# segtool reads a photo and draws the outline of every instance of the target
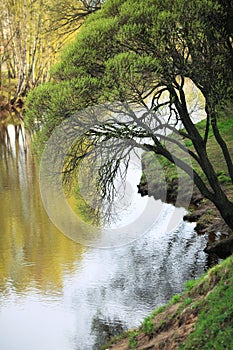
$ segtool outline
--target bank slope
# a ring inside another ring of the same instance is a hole
[[[130,331],[124,334],[119,338],[114,340],[106,346],[102,347],[101,350],[109,349],[114,350],[122,350],[135,349],[146,350],[159,349],[174,350],[172,349],[187,350],[196,349],[200,350],[204,349],[208,350],[212,349],[221,350],[233,349],[233,263],[233,255],[218,265],[212,268],[203,276],[200,279],[187,282],[184,294],[174,296],[169,304],[156,310],[148,317],[143,322],[140,328]]]

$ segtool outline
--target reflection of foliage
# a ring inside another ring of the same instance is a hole
[[[86,223],[98,225],[100,222],[100,213],[97,208],[93,207],[86,201],[84,196],[83,196],[78,184],[73,182],[73,186],[70,188],[69,186],[69,191],[67,193],[68,202],[77,215]],[[89,196],[89,192],[87,190],[87,196]]]
[[[95,345],[94,343],[93,349],[100,349],[100,347],[111,339],[111,338],[120,334],[126,329],[126,327],[122,322],[122,321],[116,318],[111,319],[109,318],[105,318],[100,312],[93,318],[92,325],[92,333],[94,333],[96,338]]]
[[[75,147],[77,140],[72,146],[68,154],[65,159],[63,169],[63,187],[69,200],[69,202],[73,208],[73,209],[81,218],[81,219],[90,224],[98,224],[100,219],[100,214],[101,200],[98,194],[98,189],[96,186],[97,182],[96,175],[96,168],[93,159],[86,156],[78,166],[76,166],[76,161],[73,165],[74,156],[70,156],[74,151],[77,156],[82,156],[82,149],[85,149],[85,154],[91,154],[91,149],[87,143],[83,142],[82,137],[80,143],[81,143],[82,147]]]
[[[119,208],[113,203],[116,198],[116,202],[125,197],[125,183],[126,171],[120,162],[125,164],[127,170],[132,148],[128,142],[119,142],[117,138],[114,142],[108,140],[108,137],[103,137],[99,145],[94,135],[92,136],[92,129],[88,132],[90,137],[88,140],[85,135],[77,138],[70,149],[66,157],[62,171],[63,181],[63,185],[68,193],[73,193],[76,199],[76,209],[83,219],[88,222],[99,223],[100,218],[106,222],[117,220]],[[99,109],[90,112],[92,117],[98,118]],[[72,134],[76,133],[75,127],[67,131]],[[79,118],[74,119],[80,122]],[[90,116],[89,112],[85,113]]]
[[[79,260],[82,252],[81,246],[74,243],[63,235],[52,225],[43,209],[40,197],[40,193],[37,180],[38,179],[37,166],[30,153],[28,147],[30,140],[27,134],[25,137],[24,131],[21,125],[12,125],[9,127],[1,126],[0,131],[0,153],[2,156],[2,160],[0,164],[0,195],[1,203],[0,220],[1,224],[0,245],[2,254],[0,264],[0,289],[10,291],[11,286],[17,293],[24,292],[33,286],[40,292],[60,293],[63,287],[63,278],[64,274],[73,269],[76,261]]]

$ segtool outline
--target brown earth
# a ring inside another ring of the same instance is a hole
[[[132,348],[140,350],[173,350],[177,349],[185,342],[189,335],[194,329],[198,319],[199,307],[193,307],[193,305],[197,304],[208,296],[211,291],[211,287],[214,289],[215,285],[214,283],[206,293],[197,293],[195,297],[192,296],[192,303],[184,307],[184,298],[187,298],[188,294],[184,295],[180,300],[180,301],[172,305],[168,305],[163,312],[156,315],[153,320],[155,332],[148,334],[143,333],[142,328],[139,329],[134,337],[135,345],[131,348],[129,341],[130,337],[128,333],[126,336],[121,339],[113,341],[104,350],[128,350]]]

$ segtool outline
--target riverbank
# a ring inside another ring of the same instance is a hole
[[[101,348],[101,350],[109,349],[114,350],[124,350],[133,349],[148,350],[157,349],[172,350],[177,349],[181,350],[200,349],[216,349],[220,350],[233,348],[233,330],[232,326],[233,314],[232,297],[233,299],[233,257],[231,256],[221,263],[212,268],[202,277],[198,280],[188,281],[186,284],[186,289],[183,294],[174,296],[168,304],[156,310],[142,322],[142,324],[137,330],[131,330],[120,337],[113,340],[108,345]]]
[[[194,187],[188,213],[184,217],[184,221],[192,222],[196,222],[195,231],[199,234],[208,234],[208,243],[204,252],[216,254],[219,258],[225,258],[233,253],[233,234],[222,218],[219,212],[212,202],[204,198],[196,187]],[[174,205],[177,197],[178,179],[170,179],[170,182],[168,183],[167,202]],[[138,191],[143,196],[148,195],[148,190],[147,183],[142,180],[138,187]],[[232,186],[225,185],[223,184],[226,193],[233,199],[233,191]],[[150,195],[156,195],[157,191],[157,184],[154,188],[150,189]]]
[[[186,182],[182,184],[184,196],[193,187],[190,203],[184,198],[185,206],[188,212],[184,217],[184,220],[197,223],[195,229],[198,234],[208,234],[208,243],[205,252],[217,254],[221,258],[225,258],[233,253],[233,233],[225,223],[216,207],[213,203],[203,197],[197,187],[187,178]],[[176,205],[178,192],[181,192],[179,188],[179,177],[177,173],[176,168],[167,161],[160,157],[156,157],[151,151],[143,155],[142,162],[142,166],[143,174],[137,191],[143,196],[148,195],[153,196],[157,199],[161,199],[160,194],[164,189],[162,188],[166,185],[166,202],[172,204]],[[213,133],[210,133],[207,145],[207,151],[212,164],[216,171],[220,184],[229,198],[233,201],[233,187],[227,169],[226,164],[220,149],[214,137]],[[219,129],[225,140],[231,154],[233,154],[233,118],[223,118],[219,123]],[[205,121],[200,121],[197,125],[201,133],[205,131]],[[195,170],[199,173],[199,169],[193,164]],[[182,197],[180,201],[182,206]],[[148,189],[149,182],[149,191]]]

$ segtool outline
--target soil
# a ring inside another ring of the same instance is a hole
[[[181,344],[183,344],[190,334],[194,329],[198,318],[199,310],[198,308],[194,308],[190,305],[184,308],[181,306],[181,302],[172,305],[168,305],[164,311],[155,316],[153,320],[155,327],[156,331],[152,334],[148,335],[140,331],[138,335],[135,336],[136,345],[132,348],[140,350],[174,350],[179,348]],[[125,336],[124,338],[117,340],[107,347],[106,350],[126,350],[130,349],[128,336]],[[194,304],[198,302],[202,299],[206,297],[207,294],[197,295],[193,300]]]

